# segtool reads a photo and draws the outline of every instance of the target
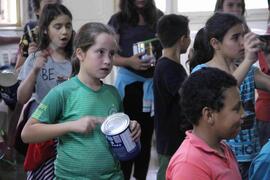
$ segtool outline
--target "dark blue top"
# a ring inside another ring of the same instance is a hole
[[[183,66],[165,57],[159,59],[155,69],[154,78],[154,101],[155,117],[154,115],[155,123],[155,127],[157,146],[157,152],[160,154],[172,156],[181,144],[185,137],[185,130],[186,130],[183,126],[183,120],[184,118],[181,112],[181,109],[179,105],[179,100],[180,96],[178,92],[180,87],[182,86],[183,81],[187,78],[187,74]]]
[[[120,48],[119,55],[124,57],[128,57],[133,56],[133,44],[138,42],[143,41],[157,37],[156,36],[156,30],[150,26],[148,25],[132,25],[126,22],[120,22],[120,13],[117,13],[112,16],[109,21],[108,24],[114,28],[116,32],[119,36],[119,44]],[[140,71],[129,68],[128,69],[135,73],[144,77],[152,77],[153,75],[154,68],[152,67],[145,71]],[[158,40],[157,42],[153,43],[154,48],[154,53],[156,56],[156,58],[160,57],[162,52],[162,48]],[[160,17],[164,14],[160,11],[158,11],[159,17]]]

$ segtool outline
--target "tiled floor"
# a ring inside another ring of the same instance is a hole
[[[11,158],[15,160],[6,160],[8,159],[4,157],[4,158],[0,160],[0,180],[24,180],[26,179],[26,175],[23,169],[23,156],[22,156],[17,153],[13,153],[13,158]]]
[[[14,159],[16,159],[16,162],[6,161],[4,157],[4,160],[0,160],[0,180],[24,180],[26,179],[26,175],[23,169],[23,156],[22,156],[17,153],[13,153]],[[147,177],[147,180],[156,180],[156,176],[158,164],[157,155],[155,149],[156,148],[152,148],[150,165]],[[131,180],[136,180],[132,178],[131,178]]]
[[[150,180],[156,180],[156,177],[158,169],[158,159],[156,151],[155,146],[152,145],[151,156],[149,167],[148,173],[147,176],[147,178],[145,179]],[[131,180],[135,180],[135,178],[131,178]]]
[[[152,147],[151,156],[150,164],[147,176],[147,180],[156,180],[156,177],[158,169],[158,160],[157,153],[155,147]]]
[[[0,180],[25,180],[26,178],[26,174],[23,169],[23,163],[24,157],[16,152],[15,150],[13,153],[10,153],[12,157],[8,158],[4,157],[2,160],[0,156]],[[153,143],[152,147],[150,164],[148,173],[147,178],[147,180],[156,180],[156,176],[158,167],[158,162],[157,155],[155,147],[155,141],[153,138]],[[7,124],[3,124],[3,120],[5,115],[5,113],[1,112],[4,110],[3,109],[0,102],[0,127],[5,127],[7,130]],[[0,137],[0,142],[4,142],[1,136]],[[6,159],[16,159],[11,161]],[[135,180],[132,177],[131,180]]]

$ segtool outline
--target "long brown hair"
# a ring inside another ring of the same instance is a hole
[[[120,0],[119,6],[120,12],[120,22],[125,22],[133,25],[137,25],[139,21],[139,17],[138,10],[134,3],[134,0]],[[159,17],[158,12],[159,12],[157,8],[156,7],[154,0],[145,0],[145,6],[140,12],[144,19],[147,25],[151,26],[149,27],[155,28],[156,23]]]
[[[217,0],[215,6],[214,12],[219,12],[217,11],[222,12],[223,12],[223,5],[225,0]],[[245,0],[241,0],[242,15],[241,13],[242,17],[244,15],[246,11],[245,4]]]
[[[47,49],[51,41],[48,34],[48,28],[51,22],[58,16],[63,15],[67,15],[72,21],[72,15],[71,13],[64,5],[60,4],[49,4],[45,6],[42,12],[42,16],[40,18],[38,28],[39,26],[39,31],[38,38],[39,36],[38,50],[42,50]],[[69,58],[71,57],[73,48],[72,50],[73,43],[72,45],[73,39],[73,33],[72,35],[66,47],[65,46],[66,57]]]

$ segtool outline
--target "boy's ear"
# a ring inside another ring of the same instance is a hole
[[[208,107],[204,107],[202,110],[202,116],[205,122],[206,122],[210,125],[212,126],[214,124],[214,120],[213,113],[212,109],[211,109]]]
[[[81,48],[77,48],[76,50],[76,54],[77,58],[81,61],[83,61],[85,55]]]
[[[175,44],[179,47],[183,47],[184,43],[184,36],[182,36],[178,38],[176,43]]]
[[[219,50],[220,48],[220,41],[215,38],[211,38],[210,40],[210,44],[215,50]]]
[[[190,36],[188,35],[183,35],[179,38],[180,44],[180,46],[183,47],[188,47],[190,43]]]
[[[185,39],[185,35],[183,35],[178,39],[178,43],[179,42],[182,47]]]

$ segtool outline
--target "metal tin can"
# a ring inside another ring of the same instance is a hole
[[[138,42],[133,44],[133,55],[135,55],[139,53],[144,53],[139,57],[140,59],[141,60],[145,62],[150,62],[151,64],[151,66],[155,66],[156,60],[156,59],[153,53],[153,46],[152,44],[153,42],[159,40],[156,38],[152,38],[154,39],[150,39],[145,41]]]
[[[138,142],[134,142],[131,137],[131,132],[129,128],[130,122],[129,116],[123,113],[116,113],[107,117],[105,121],[103,122],[101,126],[101,130],[105,135],[114,153],[117,157],[119,160],[124,161],[129,160],[135,157],[140,151],[140,143]]]
[[[153,56],[153,46],[152,44],[153,42],[159,40],[156,38],[152,38],[154,39],[150,39],[145,41],[138,42],[133,44],[133,55],[140,53],[144,53],[150,56]]]
[[[137,42],[139,43],[134,43],[133,46],[133,55],[143,52],[145,52],[145,48],[143,43]]]

